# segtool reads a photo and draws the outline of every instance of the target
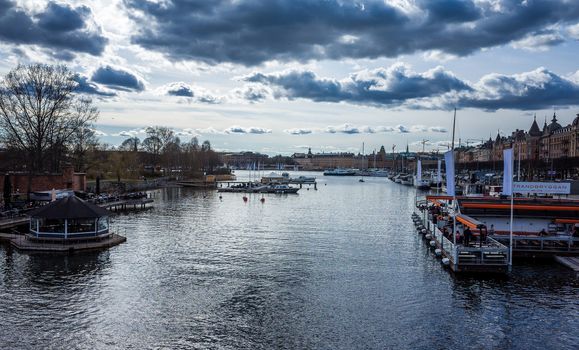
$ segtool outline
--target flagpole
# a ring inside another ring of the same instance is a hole
[[[456,265],[456,185],[454,185],[453,192],[453,209],[454,213],[453,218],[453,240],[455,260],[454,262]],[[454,146],[455,134],[456,112],[456,107],[454,110],[453,125],[452,140],[451,147],[453,163],[454,163]],[[454,171],[452,175],[454,178]],[[453,177],[453,184],[455,180]]]
[[[510,195],[510,213],[509,236],[509,264],[508,268],[510,272],[512,270],[513,250],[513,232],[514,210],[514,193],[513,189],[514,161],[514,149],[510,148],[503,151],[504,170],[503,173],[503,195]]]
[[[511,191],[510,211],[510,231],[509,242],[510,240],[509,247],[509,270],[512,270],[512,265],[513,245],[513,219],[514,215],[513,211],[514,207],[513,193]]]

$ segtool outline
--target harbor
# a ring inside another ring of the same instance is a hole
[[[412,348],[500,348],[515,341],[522,348],[532,348],[547,344],[559,348],[572,348],[576,343],[577,278],[574,271],[550,259],[539,262],[515,259],[512,271],[506,275],[482,277],[452,273],[426,244],[409,217],[416,207],[417,190],[409,186],[401,186],[385,178],[368,178],[361,184],[356,177],[325,177],[320,173],[296,173],[318,178],[318,191],[301,191],[298,196],[265,194],[266,201],[261,203],[262,194],[229,193],[205,192],[187,188],[167,188],[158,190],[152,209],[111,216],[110,230],[127,237],[127,242],[104,251],[59,256],[24,254],[5,245],[0,247],[0,295],[11,295],[0,299],[0,309],[11,310],[3,318],[3,340],[9,346],[17,342],[24,347],[35,347],[53,332],[70,332],[67,339],[82,347],[93,347],[105,341],[111,346],[160,347],[173,342],[184,332],[191,332],[189,338],[180,340],[185,347],[210,348],[215,336],[225,348],[272,348],[283,343],[293,348],[408,348],[410,336]],[[159,326],[174,319],[196,319],[201,317],[213,320],[201,327],[188,323],[173,327]],[[42,295],[46,311],[31,315],[26,305],[38,299]],[[470,337],[437,337],[440,331],[459,334],[468,323]],[[35,337],[19,338],[21,327],[37,329]],[[59,338],[49,338],[53,347],[67,347]],[[238,171],[238,180],[248,180],[248,171]],[[83,321],[92,324],[83,335],[75,330],[84,329]],[[521,322],[517,315],[530,315]]]

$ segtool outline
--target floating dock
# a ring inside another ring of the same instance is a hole
[[[459,244],[455,244],[445,236],[439,228],[432,221],[432,217],[429,218],[425,208],[422,208],[422,213],[413,213],[412,217],[417,228],[418,233],[423,235],[428,244],[442,260],[443,265],[448,266],[453,272],[462,273],[495,273],[502,274],[508,272],[509,268],[509,248],[491,238],[486,238],[483,243],[475,242],[466,246]]]
[[[126,237],[112,233],[105,236],[96,237],[93,239],[84,239],[76,241],[72,240],[66,241],[46,238],[42,239],[38,239],[28,234],[16,234],[0,233],[0,241],[8,242],[12,246],[21,251],[48,253],[72,253],[82,251],[100,250],[112,247],[120,244],[126,241]]]

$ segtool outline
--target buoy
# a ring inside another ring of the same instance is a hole
[[[423,234],[425,234],[429,231],[426,229],[422,229],[421,232]]]
[[[442,250],[438,248],[436,250],[435,248],[435,252],[434,250],[436,256],[441,256],[442,252]]]
[[[244,196],[243,197],[243,201],[246,202],[248,201],[248,197]]]
[[[426,234],[425,237],[426,239],[430,240],[432,237],[432,235],[430,234]]]
[[[429,243],[431,247],[435,247],[436,243],[434,240],[431,240]]]
[[[264,203],[265,202],[265,198],[263,197],[260,199],[261,203]]]
[[[222,200],[222,195],[219,195],[219,199]]]
[[[441,262],[442,262],[443,265],[448,266],[450,262],[449,258],[442,258]]]

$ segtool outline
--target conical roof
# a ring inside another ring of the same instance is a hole
[[[562,127],[557,121],[556,115],[554,112],[551,123],[548,128],[550,133],[552,133],[557,130],[561,129]]]
[[[540,136],[541,134],[541,130],[540,130],[536,121],[536,115],[535,117],[531,127],[529,131],[529,134],[532,136]]]
[[[58,219],[78,219],[97,218],[111,215],[109,211],[94,204],[83,200],[75,196],[70,196],[55,201],[48,204],[31,212],[30,216],[35,218]]]

